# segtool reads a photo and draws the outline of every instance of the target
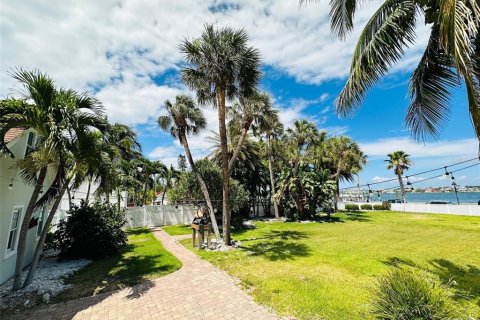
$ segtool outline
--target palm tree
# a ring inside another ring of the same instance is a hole
[[[67,143],[67,148],[63,150],[62,158],[59,162],[56,174],[60,173],[62,179],[57,179],[50,188],[54,188],[59,191],[46,219],[39,239],[37,243],[33,258],[26,278],[24,282],[23,287],[27,286],[31,283],[39,261],[50,225],[62,200],[63,196],[71,183],[75,189],[85,181],[86,175],[83,173],[90,167],[95,166],[104,166],[105,162],[102,159],[104,151],[96,146],[99,134],[103,134],[96,127],[94,131],[87,127],[82,127]],[[107,180],[113,180],[116,176],[116,172],[109,170],[110,177],[106,177]]]
[[[266,93],[262,92],[255,92],[250,96],[245,98],[241,98],[239,102],[235,103],[229,110],[230,116],[231,118],[230,125],[235,126],[241,129],[240,137],[231,157],[229,161],[229,172],[231,173],[240,150],[247,134],[252,126],[255,135],[260,130],[269,126],[269,123],[278,122],[278,110],[272,109],[270,96]]]
[[[7,99],[2,101],[0,111],[0,150],[5,153],[13,155],[4,141],[4,137],[7,131],[13,128],[33,129],[39,136],[38,148],[42,148],[45,152],[51,155],[51,159],[56,159],[60,162],[59,167],[63,166],[63,156],[68,146],[69,140],[73,135],[80,134],[85,127],[93,126],[103,130],[106,126],[103,115],[101,104],[95,99],[85,94],[80,94],[72,90],[56,89],[53,80],[46,75],[36,70],[30,71],[19,69],[11,75],[23,86],[23,99]],[[21,274],[26,246],[28,227],[34,209],[43,205],[58,194],[58,189],[49,188],[39,200],[38,198],[47,173],[48,166],[39,167],[38,175],[30,175],[29,181],[35,185],[23,219],[20,231],[17,250],[16,263],[13,286],[13,290],[21,289]],[[56,179],[65,178],[57,171]]]
[[[275,182],[273,168],[274,158],[273,160],[274,152],[274,144],[279,137],[283,134],[284,129],[282,124],[277,117],[276,119],[272,118],[262,126],[259,128],[259,132],[260,136],[265,136],[267,140],[266,147],[266,155],[268,159],[268,163],[270,182],[272,196],[276,194]],[[280,216],[277,199],[274,196],[273,199],[275,219],[279,219]]]
[[[231,243],[230,226],[229,189],[229,178],[227,142],[227,132],[225,120],[226,116],[226,98],[232,100],[239,97],[248,97],[254,92],[260,80],[261,75],[260,68],[260,56],[258,50],[247,45],[248,37],[244,29],[237,30],[227,27],[219,29],[207,24],[204,31],[199,38],[192,41],[185,40],[181,45],[181,50],[185,55],[188,65],[182,69],[182,78],[186,85],[196,92],[199,104],[212,104],[218,109],[219,129],[222,151],[223,191],[223,225],[224,239],[227,245]]]
[[[409,158],[410,156],[403,151],[396,151],[387,155],[388,159],[384,161],[387,162],[387,169],[394,169],[394,173],[397,175],[399,182],[401,190],[402,198],[403,202],[406,202],[405,194],[405,190],[403,182],[402,177],[404,170],[408,170],[412,163]]]
[[[362,102],[367,90],[387,74],[389,68],[401,60],[406,48],[414,42],[418,20],[423,18],[426,25],[431,27],[430,37],[422,58],[411,77],[409,90],[411,101],[406,117],[406,122],[416,137],[424,138],[430,136],[436,137],[440,128],[448,118],[450,107],[449,100],[451,88],[465,82],[469,105],[469,109],[476,135],[480,140],[480,61],[479,57],[480,37],[480,7],[478,1],[468,0],[411,0],[407,1],[393,0],[385,0],[367,23],[360,36],[353,55],[348,81],[336,101],[337,112],[345,116],[354,114]],[[355,12],[361,1],[357,0],[332,0],[330,13],[331,27],[334,33],[342,38],[352,31]],[[301,4],[309,0],[300,0]]]
[[[163,205],[164,203],[165,195],[168,189],[172,188],[174,184],[174,180],[178,177],[178,171],[176,171],[172,164],[169,169],[168,167],[159,178],[160,179],[164,180],[164,187],[162,196],[162,200],[161,201]]]
[[[337,205],[339,194],[339,185],[340,181],[353,181],[355,175],[359,173],[367,162],[367,157],[360,149],[358,145],[351,138],[344,136],[339,137],[334,137],[327,139],[325,143],[320,147],[317,157],[321,158],[320,162],[324,162],[319,165],[321,166],[330,168],[331,174],[330,178],[334,179],[336,185],[335,200],[335,210],[337,210]]]
[[[216,220],[215,213],[209,194],[207,187],[203,179],[194,162],[189,146],[187,138],[187,134],[197,134],[206,127],[206,121],[200,108],[196,106],[194,101],[191,97],[184,95],[177,96],[174,105],[168,99],[164,106],[168,114],[158,118],[158,124],[162,130],[169,131],[173,137],[178,138],[183,147],[190,166],[197,179],[212,217],[212,224],[217,240],[221,239]]]

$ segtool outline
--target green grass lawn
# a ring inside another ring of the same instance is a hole
[[[171,226],[166,226],[162,227],[162,231],[163,230],[167,233],[172,236],[188,234],[190,234],[192,233],[191,226],[189,225],[175,225]]]
[[[180,268],[182,264],[177,258],[167,251],[148,229],[135,229],[128,232],[128,245],[120,254],[104,259],[93,261],[91,264],[80,270],[67,280],[67,283],[73,284],[73,287],[63,292],[54,299],[57,301],[64,301],[131,286],[145,280],[156,278],[170,273]]]
[[[224,252],[193,251],[239,279],[247,291],[251,293],[257,302],[271,306],[281,315],[293,315],[301,319],[369,319],[369,303],[372,297],[371,292],[375,277],[396,266],[428,269],[446,283],[451,279],[456,280],[457,302],[471,315],[480,316],[480,217],[474,217],[388,212],[370,212],[366,213],[344,213],[335,215],[333,222],[315,223],[256,223],[258,229],[234,232],[234,238],[241,241],[243,250]],[[182,243],[191,249],[190,239]]]

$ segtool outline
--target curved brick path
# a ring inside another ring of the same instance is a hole
[[[124,290],[100,294],[94,297],[88,297],[64,303],[55,304],[27,313],[14,316],[13,319],[34,319],[38,320],[57,319],[95,320],[118,319],[132,319],[136,320],[151,319],[212,319],[219,320],[226,319],[259,320],[278,319],[275,315],[263,307],[256,304],[252,299],[236,285],[234,280],[224,272],[216,268],[175,241],[186,236],[171,237],[159,228],[153,230],[156,237],[163,243],[164,247],[176,256],[183,264],[181,269],[169,275]]]

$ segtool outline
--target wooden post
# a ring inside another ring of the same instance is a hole
[[[199,228],[200,235],[199,238],[199,249],[203,249],[204,237],[204,225],[200,225]]]

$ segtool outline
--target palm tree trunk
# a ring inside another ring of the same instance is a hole
[[[117,189],[117,205],[119,213],[121,209],[121,195],[120,191],[121,193],[120,189]]]
[[[22,283],[21,275],[23,267],[23,259],[25,254],[29,223],[33,213],[40,191],[43,187],[43,185],[47,172],[47,167],[43,167],[40,171],[33,191],[24,216],[21,227],[18,241],[14,279],[12,289],[14,291],[21,289]]]
[[[222,205],[223,217],[223,224],[224,240],[227,245],[231,244],[230,222],[231,216],[229,205],[229,164],[227,142],[227,134],[225,120],[226,109],[225,102],[225,89],[220,87],[217,91],[217,104],[218,110],[219,128],[219,132],[221,144],[222,166],[223,178],[223,182],[222,186],[223,190],[223,201]]]
[[[338,173],[335,177],[336,188],[335,192],[334,207],[334,211],[337,212],[338,210],[339,192],[340,191],[339,186],[339,180]]]
[[[91,189],[91,187],[92,181],[90,176],[88,183],[87,192],[85,200],[86,203],[88,203]]]
[[[184,131],[180,135],[180,141],[184,148],[185,152],[187,158],[191,168],[195,175],[199,183],[206,202],[209,210],[211,214],[212,226],[214,230],[215,235],[218,241],[222,240],[220,234],[218,227],[215,215],[215,213],[209,194],[206,184],[203,179],[195,164],[189,148],[188,142]]]
[[[63,186],[52,207],[50,211],[47,219],[44,224],[40,238],[37,243],[32,263],[29,269],[29,271],[22,287],[23,288],[27,287],[32,282],[34,274],[39,262],[40,257],[43,252],[43,248],[46,237],[51,223],[60,204],[64,194],[67,188],[69,181],[66,181]]]
[[[270,143],[271,145],[270,137],[268,140],[269,156],[268,162],[269,164],[269,170],[271,186],[271,192],[274,196],[276,193],[275,184],[273,172],[273,158],[271,154]],[[274,197],[272,197],[274,205],[274,211],[276,220],[277,219],[279,219],[279,211],[278,204]]]
[[[162,205],[164,204],[164,200],[166,192],[167,192],[168,186],[168,180],[165,185],[165,187],[163,191],[162,198]]]
[[[69,188],[68,187],[66,191],[67,193],[69,203],[69,207],[71,210],[72,204],[71,192]]]
[[[237,145],[236,145],[231,158],[228,164],[228,168],[229,174],[230,175],[233,169],[239,153],[247,134],[250,126],[250,124],[247,125],[249,126],[245,125],[242,129],[241,134],[238,142]]]
[[[144,188],[143,195],[142,205],[146,205],[146,201],[147,189],[148,182],[149,181],[145,182]]]
[[[401,191],[402,199],[403,203],[407,202],[406,201],[405,192],[405,190],[402,177],[400,174],[397,174],[397,176],[398,178]]]

